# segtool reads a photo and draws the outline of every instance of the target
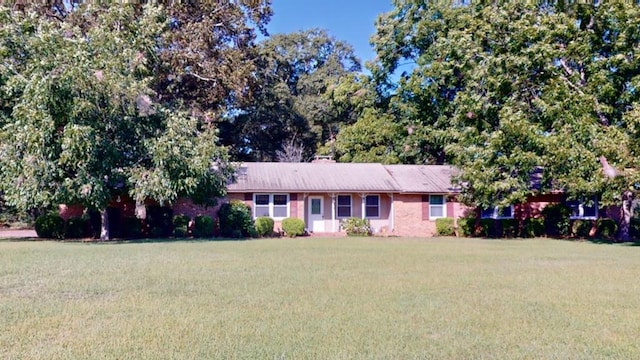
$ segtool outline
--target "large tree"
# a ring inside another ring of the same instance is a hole
[[[23,209],[54,206],[59,203],[78,203],[101,212],[103,219],[102,238],[109,238],[106,207],[113,196],[127,192],[139,203],[150,197],[162,203],[171,203],[181,196],[190,196],[198,202],[206,204],[224,193],[226,184],[233,171],[227,160],[226,150],[216,145],[216,128],[195,114],[193,102],[177,97],[168,99],[157,91],[158,73],[167,73],[163,52],[173,49],[167,33],[173,30],[173,18],[166,8],[153,5],[131,5],[103,6],[82,3],[72,14],[85,21],[52,19],[33,12],[0,7],[0,104],[2,108],[0,135],[0,184],[6,203]],[[232,66],[231,59],[220,58],[220,66]]]
[[[572,198],[602,193],[602,204],[620,203],[623,209],[621,238],[627,238],[632,192],[639,179],[636,171],[623,169],[638,169],[638,143],[640,92],[640,56],[640,10],[637,5],[621,1],[602,2],[597,5],[573,4],[527,4],[523,2],[494,2],[473,4],[396,0],[394,10],[379,18],[377,33],[373,39],[380,60],[372,70],[379,84],[384,85],[401,64],[408,62],[414,64],[401,77],[391,105],[400,116],[398,121],[415,129],[409,137],[418,136],[424,155],[417,161],[450,160],[462,170],[458,181],[463,185],[469,202],[481,206],[502,205],[521,202],[534,193],[563,190]],[[603,176],[600,156],[619,170],[614,177]],[[542,182],[532,187],[532,175],[542,170]]]
[[[259,64],[255,75],[260,85],[255,94],[254,101],[230,114],[221,129],[221,137],[225,145],[229,145],[234,156],[238,160],[276,161],[278,152],[288,148],[304,149],[303,157],[307,158],[314,155],[318,146],[334,136],[337,132],[340,124],[354,121],[349,110],[335,106],[325,94],[336,85],[342,77],[360,70],[360,64],[349,45],[331,37],[323,30],[314,29],[287,34],[275,34],[259,44]]]

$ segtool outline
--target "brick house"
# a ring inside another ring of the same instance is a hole
[[[453,167],[444,165],[385,165],[373,163],[346,163],[324,162],[302,163],[244,163],[238,169],[236,182],[228,186],[228,200],[241,200],[251,207],[254,217],[267,216],[275,220],[277,230],[283,218],[292,217],[303,219],[309,232],[318,233],[341,233],[341,220],[351,217],[365,218],[369,220],[375,233],[404,236],[431,236],[435,234],[435,220],[442,217],[457,218],[465,215],[467,208],[456,201],[457,190],[451,186],[451,177],[455,171]]]

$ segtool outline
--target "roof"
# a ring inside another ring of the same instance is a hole
[[[329,162],[311,163],[288,163],[260,162],[258,163],[243,163],[238,167],[236,182],[228,185],[228,191],[232,193],[245,192],[375,192],[402,193],[449,193],[454,192],[451,185],[451,176],[455,169],[445,165],[384,165],[376,163],[333,163]]]

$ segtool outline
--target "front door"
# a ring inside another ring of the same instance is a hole
[[[309,225],[309,230],[313,232],[324,232],[325,230],[323,215],[324,211],[323,206],[323,197],[309,197],[308,217]]]

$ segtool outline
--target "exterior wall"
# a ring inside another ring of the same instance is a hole
[[[395,216],[393,234],[400,236],[434,236],[436,228],[434,220],[423,220],[424,204],[423,199],[423,195],[415,194],[396,194],[394,197],[394,210]]]
[[[528,198],[526,203],[514,206],[514,218],[518,219],[523,220],[530,217],[537,218],[542,216],[541,212],[547,205],[557,203],[563,202],[565,199],[565,195],[560,193],[551,193],[553,194],[548,194],[531,196]]]
[[[199,215],[206,215],[210,216],[215,219],[217,217],[217,213],[219,209],[219,205],[212,207],[206,207],[199,205],[194,204],[192,200],[187,198],[182,198],[177,200],[173,207],[173,211],[174,215],[186,215],[193,219]]]

